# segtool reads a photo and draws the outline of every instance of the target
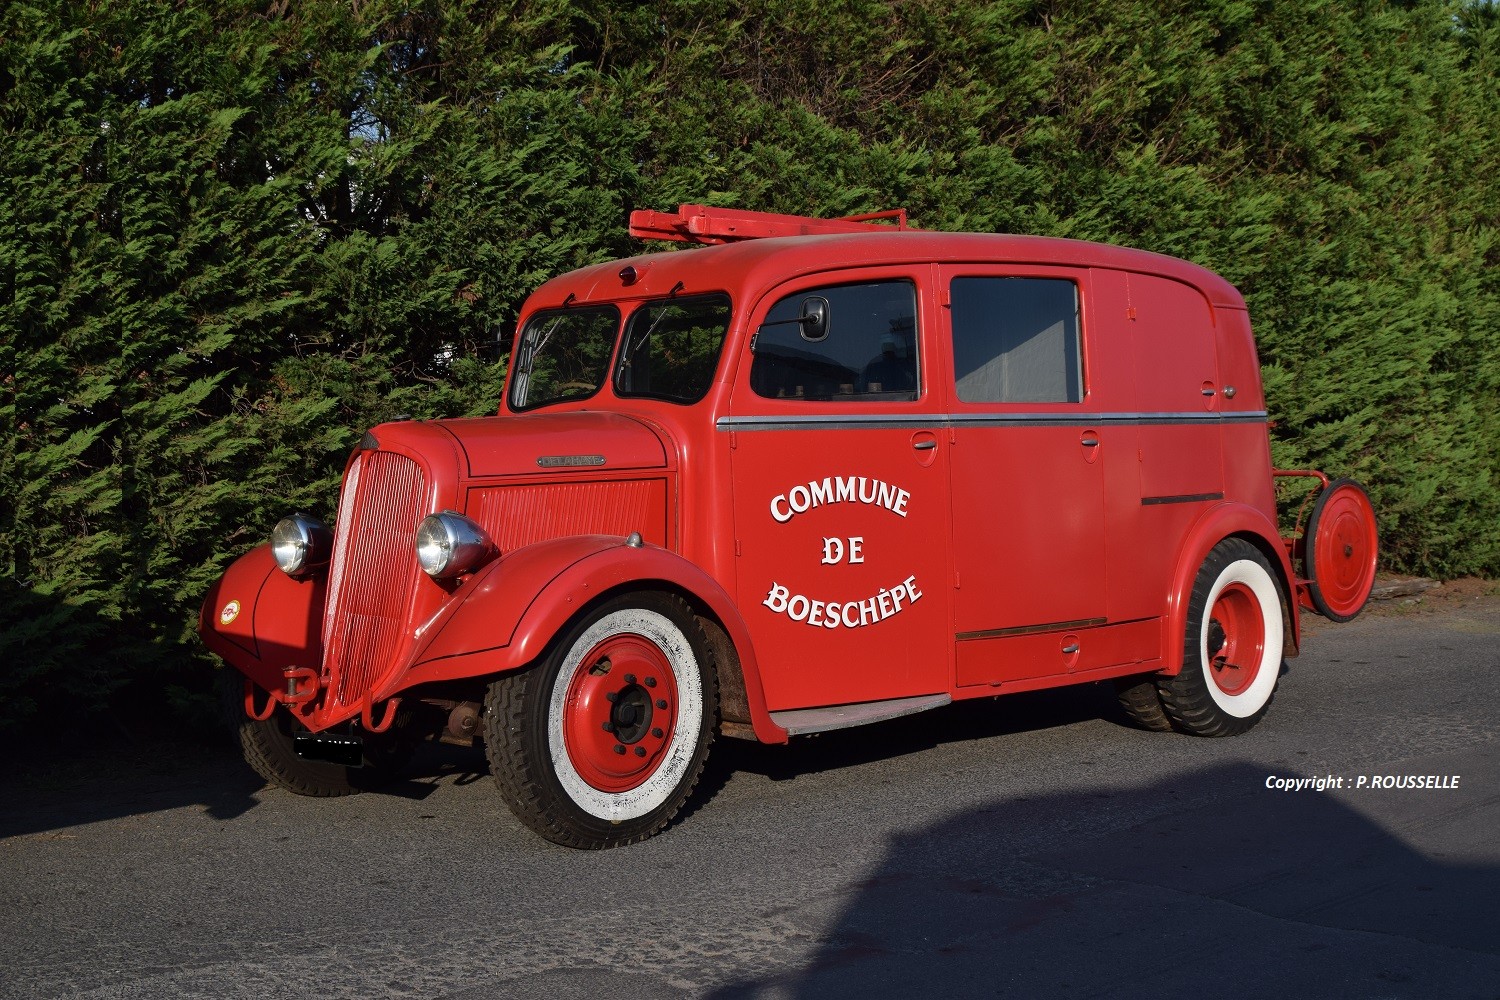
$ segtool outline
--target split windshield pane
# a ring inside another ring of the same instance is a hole
[[[522,334],[508,401],[513,410],[528,409],[566,400],[581,399],[594,395],[607,378],[610,358],[620,323],[619,309],[611,306],[577,307],[538,313],[527,324]]]
[[[707,394],[715,373],[731,315],[731,302],[724,294],[659,300],[641,305],[630,318],[615,374],[615,392],[622,397],[650,397],[683,404],[696,403]]]

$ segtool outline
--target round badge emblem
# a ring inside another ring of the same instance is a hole
[[[233,622],[239,615],[241,608],[240,601],[233,600],[224,606],[219,615],[219,620],[221,625],[227,625]]]

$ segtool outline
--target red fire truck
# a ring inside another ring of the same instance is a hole
[[[552,841],[586,849],[628,844],[661,830],[691,794],[715,735],[785,744],[793,736],[888,720],[962,700],[1085,682],[1113,681],[1128,714],[1144,727],[1217,737],[1245,732],[1266,714],[1285,658],[1297,654],[1302,608],[1342,621],[1357,615],[1373,586],[1378,547],[1373,508],[1360,486],[1310,471],[1273,471],[1257,356],[1243,297],[1220,276],[1181,260],[1119,247],[1047,238],[913,231],[902,212],[830,221],[684,205],[675,213],[634,212],[633,235],[703,245],[588,267],[548,281],[525,302],[496,417],[387,423],[370,429],[348,460],[333,527],[301,514],[280,521],[267,543],[240,557],[207,595],[200,629],[207,645],[243,675],[245,756],[270,783],[307,795],[343,795],[389,774],[421,736],[483,742],[505,801],[524,824]],[[1273,477],[1310,476],[1308,516],[1282,537]]]

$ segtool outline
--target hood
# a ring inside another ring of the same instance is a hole
[[[616,413],[587,411],[557,412],[436,421],[432,422],[453,437],[467,463],[467,474],[472,478],[663,468],[667,466],[667,454],[658,435],[641,421]]]

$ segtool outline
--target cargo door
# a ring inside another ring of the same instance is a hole
[[[1089,276],[1085,269],[976,266],[943,268],[941,276],[947,300],[943,341],[950,348],[952,369],[946,388],[952,412],[951,498],[955,538],[957,684],[993,683],[1063,673],[1079,665],[1079,632],[1106,622],[1105,470],[1131,432],[1104,421],[1089,388],[1091,373],[1084,350],[1082,306]]]
[[[1161,276],[1134,274],[1128,276],[1130,327],[1134,351],[1135,378],[1140,424],[1139,453],[1142,505],[1198,504],[1223,498],[1222,446],[1219,407],[1219,381],[1212,311],[1203,293],[1190,286]]]
[[[903,270],[880,267],[820,275],[783,286],[755,307],[749,322],[756,333],[751,356],[739,364],[728,416],[718,422],[730,442],[739,605],[754,640],[769,708],[774,711],[887,700],[948,692],[951,672],[946,444],[939,432],[923,343],[931,324],[931,297],[922,292],[931,267]]]

